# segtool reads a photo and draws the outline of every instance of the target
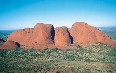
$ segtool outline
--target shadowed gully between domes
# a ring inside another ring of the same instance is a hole
[[[13,41],[25,46],[34,48],[35,49],[40,49],[51,48],[49,49],[53,48],[66,49],[70,48],[72,49],[76,49],[76,45],[81,45],[79,46],[85,47],[91,44],[95,44],[100,43],[116,46],[116,42],[110,39],[111,38],[96,28],[87,24],[88,23],[81,22],[77,22],[73,24],[70,30],[65,26],[61,27],[56,27],[54,30],[54,26],[50,24],[38,23],[36,24],[34,28],[27,28],[15,31],[16,32],[11,33],[8,37],[7,41]]]

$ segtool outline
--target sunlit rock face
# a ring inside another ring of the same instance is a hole
[[[58,46],[62,46],[71,44],[71,40],[69,35],[68,28],[64,26],[62,27],[56,27],[55,30],[55,38],[54,42],[55,40],[55,45]]]
[[[109,44],[115,46],[116,46],[116,42],[110,39],[109,35],[108,37],[107,35],[96,28],[87,24],[88,23],[81,22],[77,22],[73,24],[70,30],[70,33],[73,38],[74,42],[73,40],[73,43],[78,44],[82,46],[86,46],[90,44],[100,43]]]
[[[20,44],[17,43],[13,41],[6,41],[1,47],[0,45],[0,49],[14,49],[20,47]]]
[[[76,46],[74,45],[72,45],[72,39],[69,32],[67,27],[65,26],[61,27],[56,27],[55,30],[55,38],[54,39],[55,45],[57,48],[65,50],[66,49],[70,49],[71,48],[72,49],[76,49]]]
[[[22,45],[28,46],[38,49],[44,48],[48,48],[48,46],[49,44],[52,48],[52,44],[54,48],[53,37],[54,39],[53,35],[54,37],[54,29],[53,25],[49,24],[37,23],[34,28],[27,28],[19,30],[14,32],[8,36],[8,40],[10,40],[20,43]]]
[[[95,44],[100,43],[107,44],[111,45],[116,46],[116,42],[110,39],[109,35],[108,37],[107,35],[96,28],[87,24],[88,23],[81,22],[77,22],[73,24],[70,30],[65,26],[61,27],[56,27],[54,30],[54,26],[50,24],[38,23],[36,24],[34,28],[27,28],[18,30],[14,32],[9,35],[7,41],[5,42],[12,41],[15,43],[20,43],[18,44],[22,45],[34,48],[34,49],[38,49],[53,48],[66,49],[70,48],[72,49],[76,49],[75,45],[79,45],[83,47],[85,47],[91,44]]]

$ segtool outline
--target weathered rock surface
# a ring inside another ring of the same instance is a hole
[[[71,48],[72,44],[71,46],[71,39],[70,35],[68,31],[68,28],[64,26],[62,27],[56,27],[55,30],[55,39],[54,37],[55,46],[60,49],[66,49]]]
[[[13,48],[17,47],[15,42],[20,43],[18,44],[23,45],[27,47],[31,47],[37,49],[53,48],[66,49],[70,48],[72,49],[76,49],[76,45],[79,45],[84,47],[90,44],[95,44],[100,43],[109,44],[115,46],[116,46],[116,41],[111,40],[110,37],[105,34],[96,28],[91,26],[86,23],[82,22],[77,22],[73,24],[72,28],[68,31],[67,27],[63,26],[64,27],[59,27],[55,28],[55,31],[53,25],[49,24],[37,23],[34,28],[27,28],[19,30],[18,30],[14,32],[9,35],[7,40],[0,48],[1,50],[1,47],[7,48],[9,47]]]
[[[33,33],[33,28],[24,28],[26,29],[21,29],[14,32],[9,35],[7,40],[9,40],[17,42],[21,44],[22,45],[28,45],[29,47],[28,43],[32,43],[28,41],[30,41],[31,34]]]
[[[22,29],[12,33],[12,34],[8,36],[8,40],[10,40],[20,43],[22,45],[29,46],[37,49],[48,48],[49,43],[50,44],[55,44],[53,43],[54,33],[54,29],[53,25],[49,24],[37,23],[34,28],[30,28]]]
[[[114,42],[114,41],[110,39],[111,38],[96,28],[91,26],[86,23],[82,22],[76,22],[76,24],[75,22],[70,30],[70,33],[73,38],[74,41],[73,42],[74,44],[78,44],[82,46],[86,46],[90,44],[101,43],[108,44],[116,46],[116,42]]]
[[[55,30],[55,37],[54,41],[56,46],[62,46],[71,44],[71,40],[70,37],[68,30],[68,28],[64,26],[62,27],[56,27]]]
[[[1,47],[0,45],[0,49],[14,49],[19,47],[21,46],[17,43],[12,41],[6,41]]]
[[[49,24],[45,24],[39,23],[35,25],[33,33],[31,37],[30,43],[31,42],[33,42],[34,45],[38,44],[39,45],[44,45],[53,44],[53,40],[54,36],[53,38],[54,34],[54,29],[53,25]],[[36,36],[35,37],[35,35],[36,35]]]

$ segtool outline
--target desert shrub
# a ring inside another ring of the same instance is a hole
[[[108,53],[109,56],[113,56],[116,57],[116,47],[111,46],[111,47]]]
[[[14,49],[4,50],[0,50],[0,72],[6,72],[4,73],[13,72],[29,72],[31,71],[35,73],[45,73],[49,71],[54,70],[54,72],[64,72],[64,73],[68,72],[72,73],[81,72],[85,72],[92,73],[92,71],[99,72],[105,71],[109,71],[116,72],[115,68],[114,67],[110,69],[110,68],[108,69],[103,67],[103,69],[99,68],[96,64],[95,65],[94,67],[94,63],[103,63],[110,64],[114,66],[116,65],[116,47],[110,46],[111,45],[100,44],[99,46],[91,45],[85,48],[80,47],[82,46],[77,46],[77,49],[75,50],[69,49],[65,50],[61,50],[56,48],[52,49],[44,49],[38,50],[30,48],[30,49],[25,50],[20,48]]]

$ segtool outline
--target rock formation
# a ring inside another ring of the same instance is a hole
[[[20,43],[22,45],[27,45],[29,42],[31,35],[33,32],[33,28],[24,28],[26,29],[21,29],[14,32],[9,35],[7,40],[9,41],[9,40]],[[31,42],[30,41],[30,43],[31,43]]]
[[[74,23],[70,30],[70,33],[73,38],[74,41],[73,42],[74,44],[78,44],[82,46],[86,46],[90,44],[100,43],[109,44],[115,46],[116,46],[116,42],[114,42],[114,41],[110,39],[111,38],[96,28],[91,26],[86,23],[82,22],[77,22],[75,23]]]
[[[12,34],[8,36],[8,40],[10,40],[20,43],[22,45],[29,46],[37,49],[48,48],[48,44],[50,48],[54,47],[53,48],[55,47],[53,42],[54,36],[54,29],[53,25],[49,24],[37,23],[34,28],[30,28],[22,29],[12,33]]]
[[[115,46],[116,46],[116,42],[110,39],[111,38],[96,28],[91,26],[86,23],[82,22],[76,22],[76,24],[75,22],[69,31],[68,31],[67,27],[63,26],[64,27],[56,27],[54,31],[54,29],[53,25],[49,24],[37,23],[34,28],[27,28],[18,30],[14,32],[9,35],[7,40],[6,43],[3,44],[2,48],[6,46],[5,44],[8,43],[7,47],[9,46],[10,47],[10,45],[8,45],[9,44],[14,45],[12,46],[11,47],[15,48],[16,47],[17,47],[15,43],[16,42],[20,44],[21,45],[28,46],[26,47],[31,47],[37,49],[54,48],[65,49],[69,48],[76,49],[76,46],[74,45],[80,45],[84,47],[90,44],[95,44],[100,43],[109,44]],[[13,42],[8,42],[11,41]],[[0,48],[1,50],[1,46]]]
[[[71,44],[71,40],[69,35],[68,28],[64,26],[63,27],[59,27],[55,28],[55,39],[54,39],[56,47],[57,46],[62,46]]]
[[[0,49],[14,49],[19,47],[21,46],[17,43],[12,41],[6,41],[1,47],[0,45]]]
[[[61,27],[56,27],[55,30],[55,35],[54,39],[55,45],[56,47],[62,49],[66,49],[72,47],[71,42],[71,38],[67,27],[65,26]]]

